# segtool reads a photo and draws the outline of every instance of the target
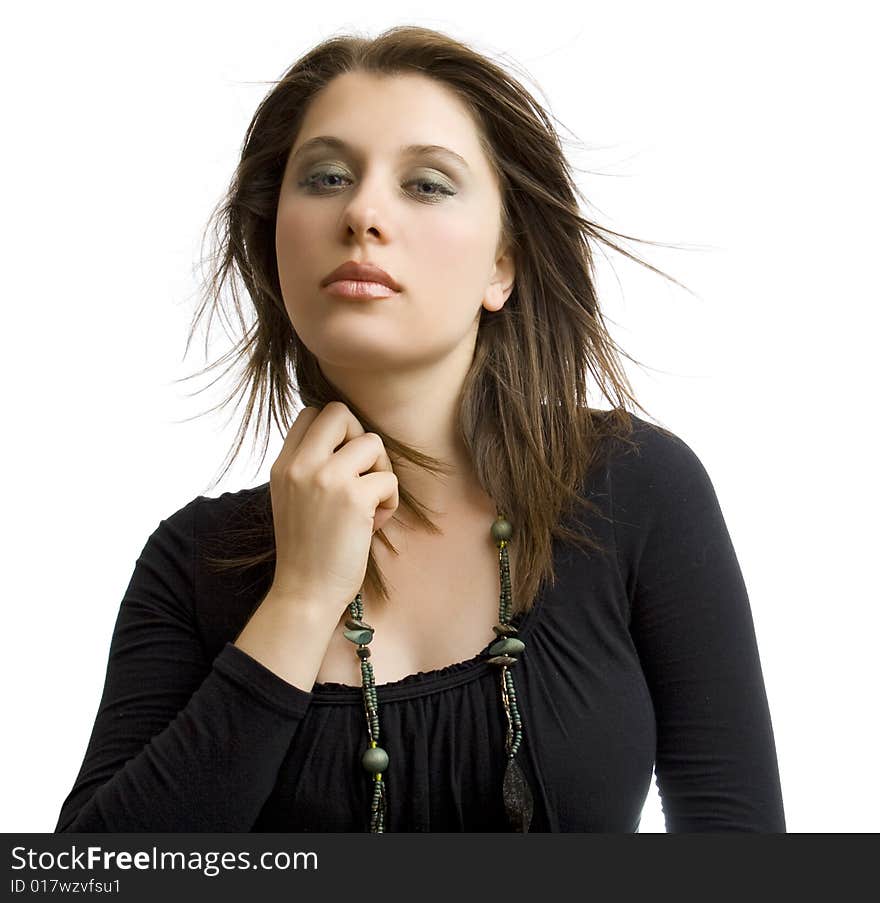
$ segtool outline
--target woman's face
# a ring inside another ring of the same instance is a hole
[[[508,257],[499,258],[501,197],[467,109],[446,86],[417,73],[384,77],[354,71],[334,78],[310,104],[287,161],[280,191],[276,223],[276,249],[280,284],[287,313],[297,334],[319,361],[336,368],[392,371],[418,367],[456,351],[472,354],[481,308],[500,309],[512,289],[513,269]],[[339,265],[350,260],[378,265],[400,284],[402,291],[383,299],[352,299],[329,294],[320,281]],[[341,140],[346,146],[313,145],[299,153],[300,147],[321,135]],[[439,152],[403,150],[411,144],[444,146],[463,159]]]

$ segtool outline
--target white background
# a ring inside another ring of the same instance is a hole
[[[174,385],[230,347],[216,320],[209,359],[203,356],[203,334],[182,354],[194,306],[201,230],[232,174],[247,123],[273,80],[318,40],[353,28],[371,36],[394,24],[419,24],[445,31],[502,62],[504,54],[531,74],[529,87],[558,120],[594,219],[630,235],[687,246],[685,251],[628,246],[692,288],[696,298],[614,253],[599,254],[601,298],[615,338],[645,369],[626,363],[641,402],[698,453],[715,486],[749,591],[770,702],[789,832],[875,831],[877,803],[877,541],[876,362],[878,205],[875,51],[866,3],[552,2],[517,11],[508,3],[337,3],[317,6],[252,1],[179,4],[41,3],[8,12],[2,39],[3,303],[4,497],[2,831],[51,832],[80,765],[99,703],[113,623],[137,556],[158,522],[207,489],[231,445],[241,408],[180,423],[218,402],[229,381],[187,399],[206,379]],[[210,495],[264,483],[282,441],[275,431],[262,469],[245,454]],[[642,832],[665,830],[655,784],[644,808]]]

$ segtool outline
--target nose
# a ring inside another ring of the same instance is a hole
[[[360,236],[371,232],[375,235],[381,236],[385,232],[384,217],[379,210],[387,210],[387,198],[383,197],[382,188],[378,183],[378,179],[370,180],[363,178],[360,183],[352,189],[343,213],[343,222],[348,230],[356,236]]]
[[[352,214],[347,217],[347,228],[350,234],[358,237],[372,233],[375,237],[381,235],[381,231],[376,224],[378,220],[373,209],[369,209],[362,214]]]

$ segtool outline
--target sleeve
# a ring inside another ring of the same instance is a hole
[[[194,618],[194,572],[196,499],[159,524],[140,553],[119,610],[112,637],[103,693],[80,772],[61,810],[54,832],[245,832],[251,830],[276,781],[278,772],[313,695],[288,683],[230,642],[208,662]]]
[[[696,454],[677,435],[651,432],[640,453],[627,467],[629,489],[622,492],[622,547],[629,562],[627,582],[631,608],[630,630],[653,701],[657,729],[656,776],[667,832],[786,832],[774,736],[749,600],[740,567],[711,480]]]

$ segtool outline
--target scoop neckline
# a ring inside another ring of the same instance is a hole
[[[483,649],[472,658],[427,671],[419,671],[390,682],[374,685],[380,703],[409,699],[432,694],[477,680],[497,667],[489,663],[489,648],[497,642],[500,637],[496,636],[487,642]],[[363,687],[328,681],[314,684],[311,690],[312,703],[336,703],[363,704]],[[517,629],[516,636],[524,640],[529,636],[543,602],[545,588],[542,582],[531,608],[511,619],[511,625]]]

